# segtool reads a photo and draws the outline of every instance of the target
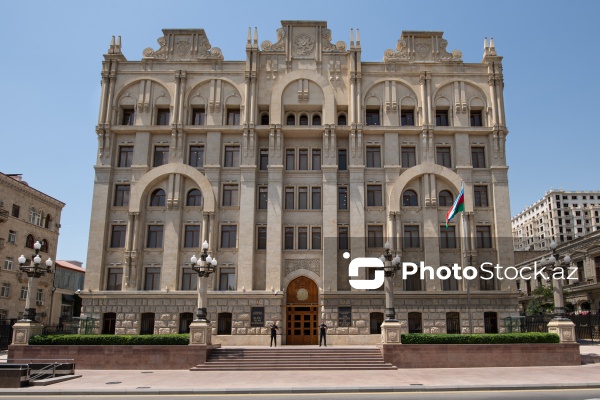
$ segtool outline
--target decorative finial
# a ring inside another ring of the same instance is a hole
[[[358,28],[356,30],[356,44],[357,46],[360,45],[360,32]]]
[[[484,51],[488,46],[487,41],[487,37],[484,37]]]
[[[257,27],[255,27],[254,38],[254,44],[258,44],[258,32]]]
[[[121,36],[118,36],[116,45],[120,47],[121,45]]]
[[[115,44],[115,36],[112,36],[110,44],[110,46],[114,46]]]
[[[495,48],[495,45],[493,37],[491,37],[490,40],[490,48]]]
[[[248,28],[247,43],[250,44],[251,42],[251,27]]]
[[[350,37],[350,46],[351,48],[354,47],[354,37],[353,28],[351,28]]]

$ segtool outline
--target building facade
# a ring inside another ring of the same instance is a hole
[[[564,243],[600,230],[600,191],[566,191],[561,189],[547,191],[544,197],[512,218],[512,228],[515,251],[536,250],[549,250],[550,242]]]
[[[505,143],[507,132],[504,115],[502,65],[492,40],[486,40],[482,62],[464,64],[460,50],[448,52],[441,32],[403,31],[395,49],[383,52],[383,62],[363,62],[359,31],[351,30],[351,41],[331,43],[332,33],[323,21],[283,21],[276,40],[259,43],[257,31],[247,33],[245,61],[225,61],[219,48],[211,47],[203,29],[164,29],[157,49],[147,48],[140,61],[128,61],[121,51],[121,39],[113,40],[102,66],[102,95],[97,129],[98,147],[85,288],[82,292],[83,312],[98,319],[97,331],[120,334],[185,332],[195,312],[197,278],[188,261],[206,239],[219,267],[210,279],[208,313],[214,327],[213,342],[225,344],[265,344],[271,322],[281,326],[284,344],[316,344],[318,319],[327,321],[331,344],[379,343],[379,326],[384,317],[384,292],[351,289],[345,251],[353,258],[381,256],[386,241],[401,259],[439,268],[466,259],[475,266],[487,261],[504,266],[513,264]],[[502,332],[502,318],[517,313],[517,290],[504,280],[481,281],[443,280],[433,277],[405,279],[396,274],[394,285],[396,314],[406,332]],[[465,224],[457,217],[446,228],[444,216],[465,183]],[[364,268],[359,278],[368,279],[375,271]]]
[[[55,289],[53,294],[52,309],[50,317],[50,324],[55,325],[62,326],[71,322],[74,317],[79,317],[81,308],[81,300],[79,294],[84,287],[86,269],[82,267],[83,263],[76,261],[71,261],[57,260],[55,264],[54,287]]]
[[[49,257],[55,261],[59,234],[61,213],[65,204],[31,187],[23,180],[21,175],[7,175],[0,173],[0,258],[2,265],[0,272],[0,319],[21,319],[25,310],[25,302],[28,295],[28,276],[19,269],[18,257],[24,255],[29,263],[34,252],[34,242],[39,241],[42,246],[40,252],[43,262]],[[34,288],[36,292],[35,300],[29,305],[36,308],[37,320],[48,325],[52,293],[53,274],[47,274],[42,277],[34,279]]]

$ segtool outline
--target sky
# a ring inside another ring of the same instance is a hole
[[[2,3],[0,20],[3,54],[0,63],[0,114],[3,120],[0,126],[0,172],[7,174],[18,173],[33,187],[66,203],[62,216],[57,259],[86,261],[97,145],[95,130],[99,111],[101,63],[113,36],[122,36],[122,51],[128,60],[140,60],[145,47],[157,49],[163,28],[203,28],[212,46],[221,48],[225,60],[244,61],[247,29],[257,27],[259,43],[265,40],[276,42],[281,20],[325,20],[332,33],[332,43],[349,40],[351,28],[360,28],[363,61],[382,61],[385,50],[394,49],[403,30],[443,31],[449,50],[462,50],[464,62],[480,62],[483,54],[483,37],[493,37],[499,55],[503,56],[506,118],[508,130],[507,147],[511,215],[515,215],[541,198],[550,188],[570,190],[600,190],[597,153],[600,148],[600,133],[593,116],[600,111],[598,74],[600,63],[596,29],[600,6],[599,1],[538,1],[378,1],[226,1],[57,1],[7,1]]]

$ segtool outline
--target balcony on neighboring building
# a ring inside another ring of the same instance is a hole
[[[0,223],[6,222],[8,218],[9,214],[7,210],[4,209],[3,205],[0,205]]]

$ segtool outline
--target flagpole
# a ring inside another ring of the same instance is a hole
[[[469,253],[468,245],[469,241],[467,239],[467,226],[465,213],[464,209],[461,216],[463,224],[463,247],[464,251],[463,270],[468,266],[468,251]],[[470,293],[470,281],[462,277],[467,287],[467,304],[469,327],[469,333],[471,334],[473,333],[472,320],[471,308]]]

